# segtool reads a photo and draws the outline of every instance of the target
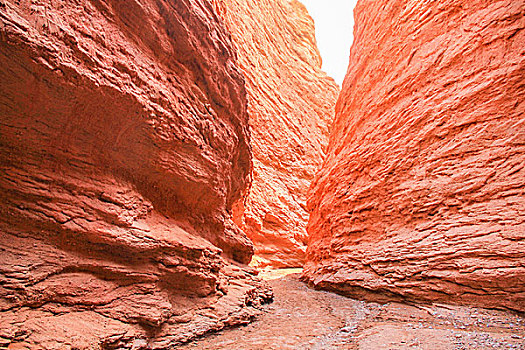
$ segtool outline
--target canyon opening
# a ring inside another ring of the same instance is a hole
[[[0,0],[0,349],[525,349],[525,0],[436,1],[358,0],[352,13],[353,2],[332,1],[332,21],[318,16],[320,2],[285,0]],[[320,38],[322,22],[354,23],[353,36],[334,32],[331,49],[318,50],[315,21]],[[326,52],[336,52],[343,45],[344,56],[332,67]]]

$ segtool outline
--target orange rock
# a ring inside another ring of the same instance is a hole
[[[316,286],[359,297],[463,303],[525,311],[525,87],[525,1],[481,1],[453,0],[445,2],[369,1],[359,1],[356,10],[355,42],[351,50],[350,65],[336,108],[336,115],[330,138],[326,162],[314,181],[309,199],[310,220],[308,228],[310,239],[304,278]]]
[[[265,0],[258,1],[236,0],[213,0],[218,13],[232,34],[232,38],[238,54],[239,64],[245,77],[248,96],[248,108],[253,156],[253,181],[246,200],[237,204],[237,221],[255,245],[255,256],[252,263],[257,266],[294,267],[303,265],[307,238],[305,227],[308,219],[305,202],[308,187],[323,158],[338,88],[333,80],[320,70],[321,59],[316,45],[313,22],[303,5],[297,1]]]
[[[229,35],[208,1],[131,1],[6,0],[0,2],[0,240],[0,347],[24,342],[34,349],[85,348],[167,348],[196,336],[231,325],[246,323],[257,313],[257,306],[271,298],[271,293],[245,264],[250,261],[254,246],[232,220],[230,212],[249,184],[250,156],[246,92]]]

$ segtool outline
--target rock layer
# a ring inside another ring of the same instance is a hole
[[[525,72],[525,1],[478,1],[454,0],[434,2],[360,0],[355,10],[355,41],[351,50],[350,65],[337,105],[325,163],[313,183],[309,198],[310,221],[308,227],[310,238],[304,278],[316,286],[359,297],[463,303],[525,311]]]
[[[165,348],[204,333],[251,320],[259,304],[271,298],[271,292],[241,263],[249,263],[254,247],[232,220],[231,211],[249,185],[250,152],[244,81],[238,68],[231,40],[209,1],[101,1],[1,0],[0,5],[0,293],[0,347],[16,343],[21,348],[155,348]]]
[[[239,59],[239,64],[247,81],[248,108],[253,156],[253,182],[245,201],[237,206],[236,214],[239,225],[254,243],[256,255],[253,264],[259,266],[290,267],[303,266],[307,241],[306,226],[308,215],[306,208],[306,196],[309,185],[323,158],[338,89],[334,81],[321,70],[321,59],[316,45],[313,22],[303,5],[295,0],[264,0],[260,1],[238,0],[213,0],[218,13],[230,31]]]

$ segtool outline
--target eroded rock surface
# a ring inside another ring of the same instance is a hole
[[[244,81],[237,64],[230,36],[215,14],[212,4],[206,1],[101,1],[1,0],[0,11],[0,347],[16,343],[19,348],[134,348],[165,348],[204,333],[250,320],[257,311],[257,306],[271,297],[271,293],[244,265],[251,260],[253,245],[231,220],[232,205],[241,199],[249,183],[250,153]]]
[[[245,77],[248,97],[248,109],[253,155],[253,181],[245,202],[238,202],[236,220],[256,246],[254,264],[261,267],[268,265],[278,267],[303,266],[307,242],[306,227],[308,216],[305,203],[308,187],[322,161],[328,137],[328,127],[331,122],[338,89],[334,81],[320,70],[321,59],[316,45],[313,22],[303,5],[295,0],[264,0],[260,1],[238,0],[213,0],[217,11],[232,34],[232,39],[238,53],[240,67]]]
[[[356,7],[355,41],[351,50],[350,65],[337,105],[326,161],[314,181],[309,200],[310,220],[308,228],[310,239],[304,278],[316,286],[355,296],[383,299],[442,301],[525,310],[525,85],[525,1],[470,1],[458,0],[427,2],[405,1],[361,1]]]

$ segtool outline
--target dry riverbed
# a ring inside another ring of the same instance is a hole
[[[297,273],[286,275],[286,271],[263,272],[263,277],[268,279],[274,290],[275,298],[274,302],[266,306],[261,316],[254,323],[208,336],[181,347],[186,350],[217,349],[245,350],[265,349],[360,349],[367,350],[390,349],[394,350],[409,349],[447,350],[452,349],[478,350],[483,349],[525,349],[525,319],[513,313],[497,310],[445,305],[434,305],[414,306],[396,303],[381,304],[356,300],[328,292],[314,290],[299,281]]]

